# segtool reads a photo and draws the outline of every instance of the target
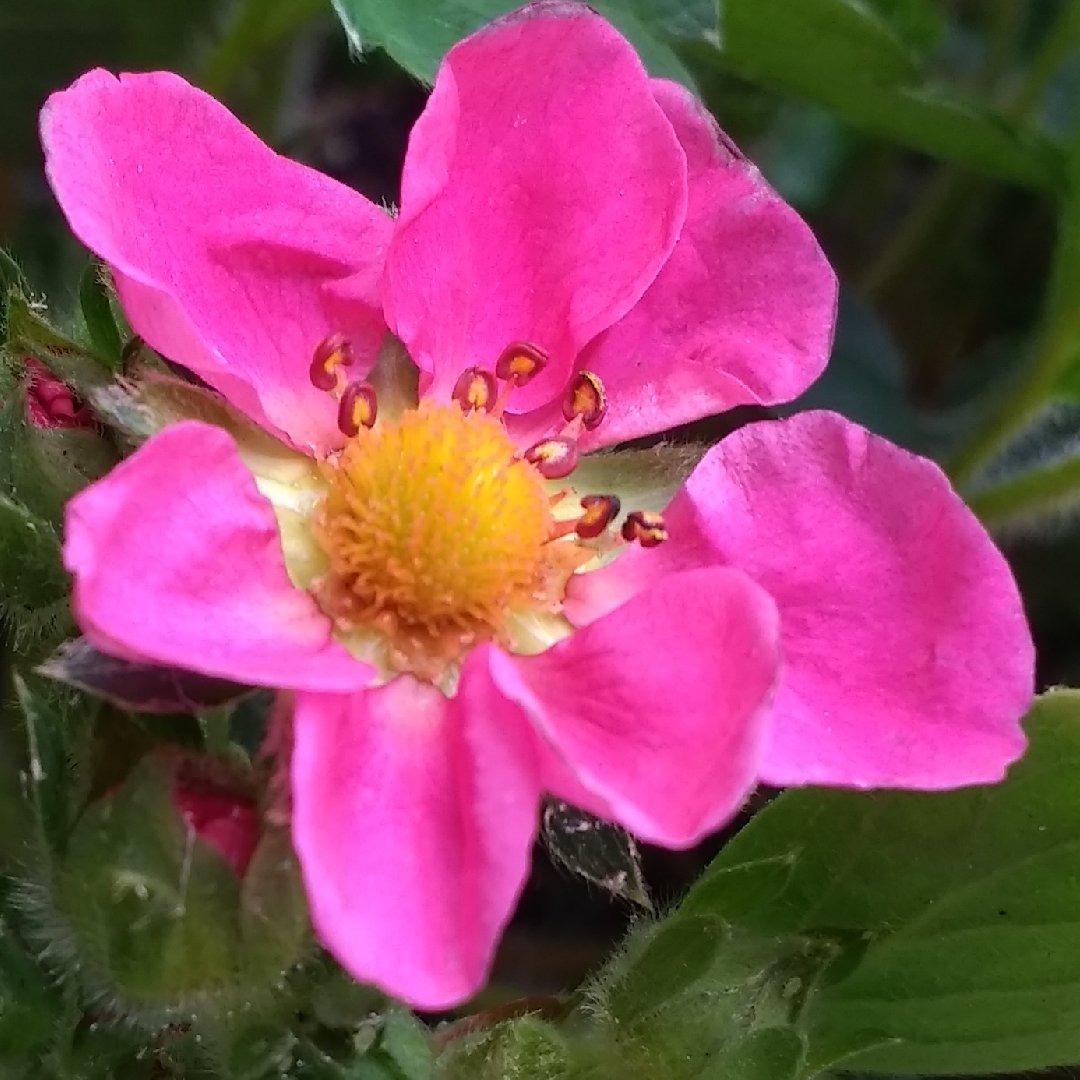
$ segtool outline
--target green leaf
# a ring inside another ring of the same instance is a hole
[[[244,877],[241,889],[241,931],[249,954],[245,962],[255,968],[254,957],[265,970],[284,970],[305,950],[310,936],[306,899],[298,865],[287,829],[268,829],[260,839]]]
[[[120,371],[123,345],[112,307],[111,289],[103,275],[107,274],[104,266],[92,259],[83,274],[80,284],[80,306],[90,341],[98,355],[112,371]]]
[[[250,687],[197,673],[156,665],[127,661],[101,653],[83,637],[65,643],[36,669],[40,674],[106,699],[124,708],[140,712],[177,713],[217,707],[236,700],[250,692]]]
[[[786,793],[753,820],[721,853],[689,896],[683,910],[731,919],[759,933],[838,933],[860,943],[809,996],[799,1022],[810,1044],[809,1059],[823,1068],[831,1062],[821,1048],[851,1047],[876,1038],[879,1045],[847,1059],[845,1070],[902,1073],[981,1073],[1037,1069],[1080,1060],[1080,729],[1080,692],[1056,691],[1039,698],[1026,721],[1031,746],[1003,783],[944,793],[863,793],[810,789]]]
[[[29,614],[53,609],[56,604],[66,601],[70,583],[62,566],[59,536],[54,526],[48,521],[35,515],[15,500],[0,493],[0,597],[5,608],[19,608]]]
[[[934,0],[868,0],[869,4],[890,26],[915,53],[922,54],[928,52],[940,42],[947,29],[947,21],[943,12]]]
[[[68,691],[64,691],[36,681],[31,683],[16,674],[15,689],[22,713],[27,741],[29,783],[36,814],[44,837],[54,851],[64,851],[75,810],[68,801],[70,759],[69,750],[80,741],[76,734],[77,725],[88,726],[95,711]]]
[[[726,69],[764,87],[810,99],[828,107],[858,129],[920,151],[1025,186],[1057,194],[1065,189],[1064,157],[1057,146],[1033,130],[1016,125],[1004,117],[923,85],[909,44],[875,8],[853,0],[801,0],[796,6],[787,0],[721,0],[719,51],[700,44],[694,50],[699,57],[711,56]]]
[[[7,337],[7,303],[9,294],[16,291],[25,295],[29,290],[25,277],[20,267],[5,249],[0,248],[0,346],[4,343]]]
[[[703,978],[712,966],[725,935],[725,924],[709,915],[684,915],[661,925],[612,991],[609,998],[609,1007],[619,1022],[631,1022],[667,1004],[680,993]]]
[[[429,1080],[432,1074],[434,1062],[431,1044],[427,1031],[413,1014],[401,1008],[393,1008],[385,1016],[381,1035],[378,1045],[379,1050],[391,1060],[396,1070],[404,1080]]]
[[[514,0],[405,0],[392,4],[377,0],[331,0],[349,39],[357,51],[372,47],[383,47],[401,66],[426,82],[432,82],[439,62],[451,46],[486,23],[521,6]],[[652,76],[670,78],[689,86],[693,81],[670,44],[672,38],[706,36],[715,32],[715,10],[712,0],[594,0],[593,7],[629,38]]]
[[[769,934],[739,926],[704,911],[679,909],[655,926],[636,930],[623,950],[588,988],[582,1014],[591,1018],[602,1058],[626,1063],[621,1071],[633,1075],[648,1060],[654,1075],[741,1080],[756,1075],[774,1080],[806,1072],[808,1046],[796,1018],[822,978],[850,953],[849,944],[836,935]],[[862,1036],[856,1049],[880,1043],[878,1035]],[[851,1051],[849,1047],[837,1048],[838,1058]]]
[[[601,1068],[587,1067],[567,1068],[572,1049],[558,1029],[534,1016],[525,1016],[497,1024],[453,1041],[438,1057],[438,1076],[444,1080],[507,1080],[511,1077],[532,1080],[557,1080],[569,1076],[630,1076],[635,1074],[618,1068],[617,1053],[609,1053],[606,1046],[601,1048]],[[651,1069],[647,1075],[658,1075]]]

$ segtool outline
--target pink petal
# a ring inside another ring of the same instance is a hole
[[[495,945],[528,873],[540,791],[533,736],[521,712],[497,693],[483,666],[468,660],[455,697],[449,700],[433,686],[404,675],[379,688],[353,695],[297,694],[292,759],[293,837],[303,874],[314,926],[324,944],[356,979],[373,983],[419,1008],[440,1009],[456,1005],[479,989],[487,975]]]
[[[208,783],[196,782],[189,778],[179,777],[175,783],[172,792],[174,804],[186,824],[199,838],[217,851],[226,861],[238,877],[243,877],[259,840],[259,816],[257,807],[251,800],[242,798],[231,792],[216,789]]]
[[[608,609],[644,581],[694,565],[723,564],[741,568],[770,593],[780,609],[784,664],[761,775],[769,783],[936,789],[996,781],[1025,748],[1019,721],[1033,695],[1033,648],[1015,583],[1003,557],[937,467],[831,413],[814,412],[741,428],[708,453],[665,512],[671,540],[651,552],[631,551],[591,578],[576,583],[571,609],[579,620]]]
[[[686,151],[689,173],[689,204],[686,222],[674,251],[657,278],[631,311],[587,347],[576,365],[597,374],[607,387],[609,410],[603,425],[581,443],[585,450],[632,439],[748,403],[769,404],[793,400],[821,374],[829,357],[836,309],[836,277],[808,227],[736,149],[697,100],[678,84],[655,80],[652,88]]]
[[[330,637],[331,625],[307,594],[296,589],[287,578],[274,513],[242,463],[228,434],[217,428],[189,421],[169,427],[67,504],[63,560],[74,579],[73,605],[76,618],[89,640],[102,651],[259,685],[303,689],[348,690],[366,685],[373,669],[356,660]]]
[[[515,409],[534,408],[560,394],[578,350],[632,308],[670,254],[686,213],[686,159],[633,50],[614,28],[584,6],[555,0],[529,6],[484,28],[451,49],[441,67],[429,103],[413,130],[403,174],[400,223],[388,256],[384,298],[388,321],[422,370],[433,376],[435,393],[448,394],[460,370],[469,365],[492,367],[504,348],[519,339],[537,344],[551,355],[547,371],[512,399]]]
[[[488,662],[501,691],[522,706],[566,767],[545,770],[546,786],[558,795],[614,819],[645,840],[671,847],[687,847],[732,817],[756,781],[769,706],[779,662],[777,610],[768,596],[742,573],[713,567],[663,578],[625,604],[537,656],[513,658],[494,653]],[[594,798],[582,799],[581,787]]]
[[[114,76],[96,69],[48,100],[40,118],[49,180],[75,234],[113,268],[117,288],[132,327],[156,350],[193,370],[275,434],[286,434],[298,448],[324,450],[339,442],[333,401],[308,383],[308,368],[314,346],[331,331],[349,334],[361,365],[372,362],[385,331],[377,296],[378,274],[393,225],[388,216],[357,193],[306,167],[276,155],[215,100],[170,73]]]

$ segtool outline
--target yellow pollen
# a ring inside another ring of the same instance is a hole
[[[532,609],[558,610],[567,578],[589,554],[569,541],[556,541],[548,493],[537,469],[521,458],[500,421],[483,411],[463,412],[456,401],[440,404],[425,400],[395,420],[357,431],[334,461],[325,464],[329,490],[312,517],[312,532],[327,558],[329,570],[313,588],[315,597],[340,631],[373,632],[385,645],[388,666],[434,680],[474,644],[486,640],[503,641],[509,616]]]

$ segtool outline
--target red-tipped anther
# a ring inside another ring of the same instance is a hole
[[[338,426],[342,433],[350,437],[355,436],[363,428],[371,428],[375,423],[377,412],[376,390],[369,383],[356,381],[348,384],[343,392],[339,402],[338,415]]]
[[[490,411],[495,403],[497,392],[497,384],[493,373],[478,367],[471,367],[464,370],[455,383],[451,396],[460,406],[463,412],[468,413],[477,410]]]
[[[499,379],[511,382],[515,386],[523,386],[541,372],[547,364],[548,358],[546,352],[537,346],[526,342],[516,342],[507,347],[500,356],[495,366],[495,374]]]
[[[532,464],[545,479],[558,479],[568,476],[576,467],[578,460],[578,453],[576,443],[568,439],[556,437],[540,441],[532,446],[523,453],[524,460]]]
[[[569,422],[579,417],[587,430],[593,430],[601,423],[607,413],[607,401],[603,383],[597,375],[588,371],[580,371],[568,385],[563,399],[562,408],[565,419]]]
[[[588,495],[581,498],[580,503],[584,512],[575,525],[575,531],[581,539],[593,539],[600,536],[608,527],[620,511],[620,500],[615,495]]]
[[[621,530],[622,538],[628,542],[636,542],[643,548],[651,548],[657,546],[668,538],[668,533],[662,515],[658,513],[644,510],[638,510],[630,513],[624,522]]]
[[[326,392],[336,390],[338,383],[338,368],[351,366],[353,360],[351,342],[341,334],[335,333],[320,341],[313,353],[309,374],[310,380],[315,387]]]

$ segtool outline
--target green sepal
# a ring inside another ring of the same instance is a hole
[[[81,278],[79,290],[80,309],[93,352],[110,370],[117,372],[121,369],[124,344],[114,311],[113,300],[114,294],[105,265],[95,260],[90,260]]]
[[[37,359],[78,394],[87,399],[93,389],[105,386],[111,379],[110,368],[90,350],[52,326],[44,316],[19,292],[10,292],[7,302],[7,323],[8,345],[16,351],[22,350]]]
[[[9,350],[0,350],[0,378],[4,382],[3,401],[0,405],[0,491],[26,506],[30,511],[56,524],[60,522],[65,502],[79,490],[105,474],[118,460],[117,450],[98,431],[88,428],[39,428],[28,421],[24,393],[19,386],[25,368],[20,359]]]
[[[9,294],[17,291],[24,296],[30,291],[22,270],[6,249],[0,248],[0,346],[7,340],[7,306]]]
[[[96,431],[77,429],[39,429],[27,421],[23,393],[10,389],[0,407],[0,601],[14,631],[17,649],[24,650],[51,647],[73,629],[68,608],[69,581],[62,567],[59,532],[66,500],[88,483],[104,474],[117,460],[115,449]]]
[[[234,702],[251,692],[251,687],[195,672],[117,658],[100,652],[82,636],[61,644],[37,669],[40,674],[108,700],[121,708],[137,712],[176,713],[220,708]],[[0,500],[0,521],[4,504]],[[61,578],[66,592],[67,578]]]
[[[120,786],[86,809],[71,834],[65,858],[57,869],[49,898],[53,910],[39,912],[36,924],[62,974],[78,985],[83,994],[108,1012],[151,1031],[169,1022],[211,1023],[242,1007],[253,1023],[272,1008],[285,975],[308,948],[309,937],[295,863],[282,855],[280,838],[266,833],[248,871],[254,878],[241,882],[221,855],[187,827],[172,801],[174,778],[181,759],[171,753],[155,753],[143,759]]]
[[[36,515],[10,497],[0,494],[0,602],[16,637],[16,646],[25,651],[40,642],[48,643],[70,631],[72,627],[67,597],[69,582],[61,563],[60,539],[54,523]]]

